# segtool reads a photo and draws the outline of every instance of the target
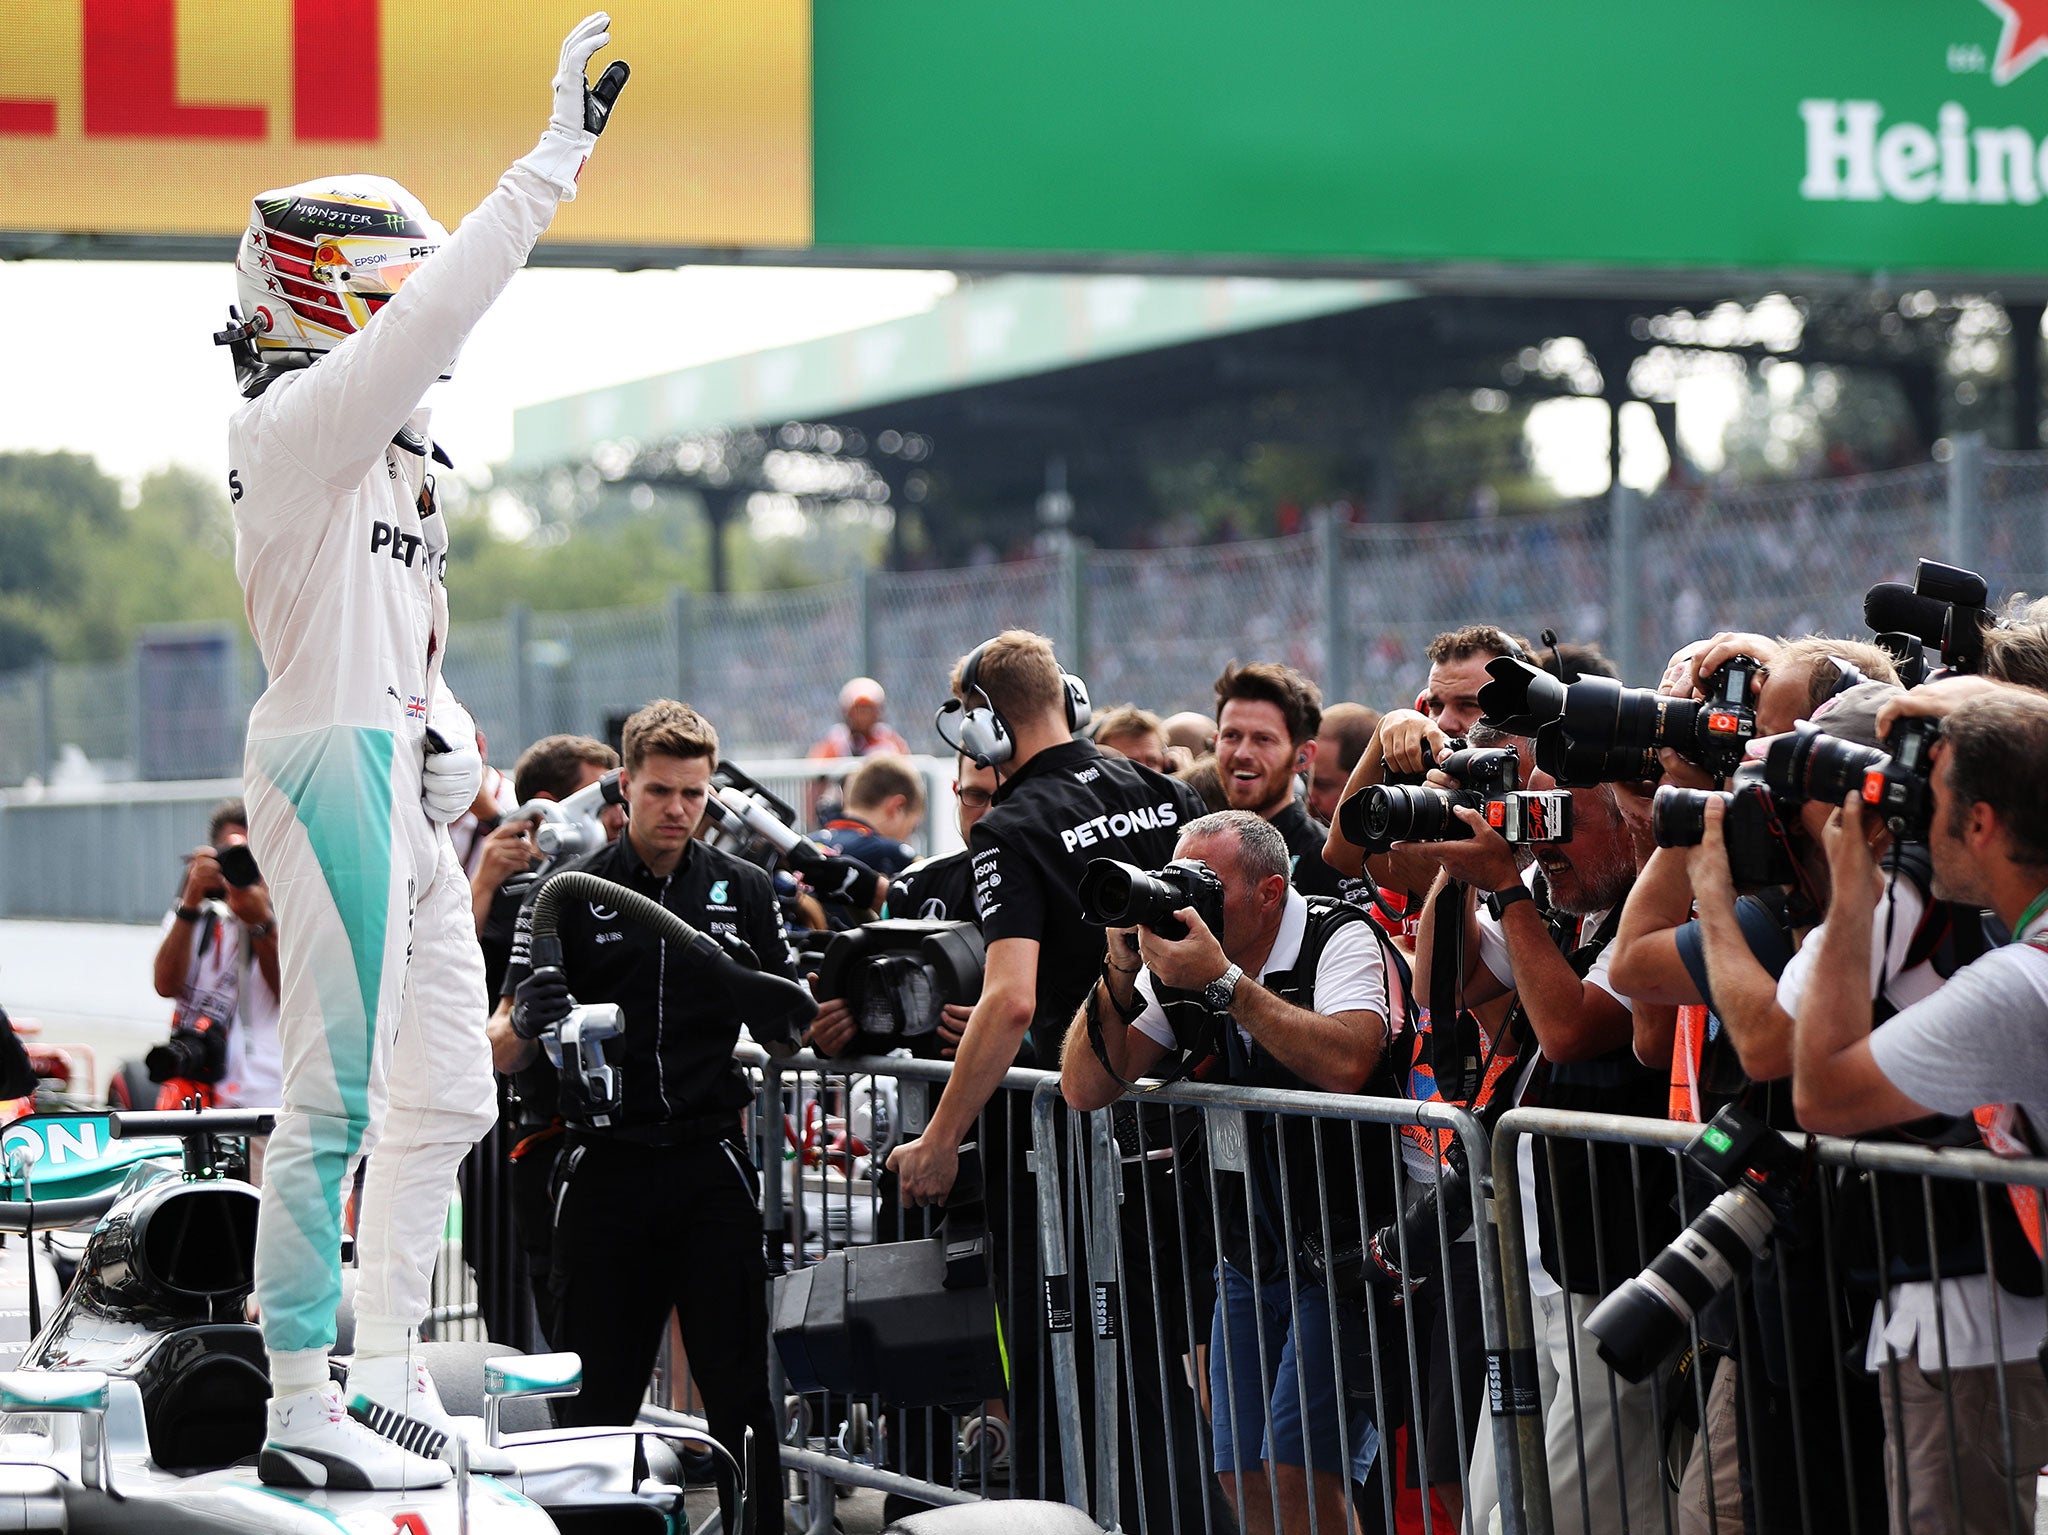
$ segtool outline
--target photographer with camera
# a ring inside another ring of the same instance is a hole
[[[561,968],[532,968],[532,922],[538,889],[523,908],[492,1034],[499,1070],[521,1070],[537,1060],[540,1037],[569,1018],[574,1002],[617,1004],[624,1030],[610,1064],[618,1079],[618,1102],[597,1113],[577,1072],[562,1071],[559,1110],[566,1127],[554,1177],[553,1283],[557,1306],[554,1343],[583,1356],[584,1387],[562,1410],[567,1424],[631,1424],[645,1394],[668,1313],[675,1310],[713,1435],[747,1466],[757,1532],[780,1528],[779,1421],[768,1391],[766,1279],[757,1179],[741,1126],[752,1088],[730,1059],[742,1025],[727,991],[660,937],[595,900],[569,900],[558,912]],[[622,885],[674,912],[762,970],[796,979],[772,884],[763,870],[695,839],[718,758],[718,737],[710,724],[684,704],[660,699],[629,717],[623,730],[626,830],[616,842],[565,865]],[[754,1434],[753,1459],[745,1463],[744,1434]]]
[[[180,900],[163,921],[163,937],[152,968],[156,994],[176,1002],[170,1041],[151,1050],[147,1058],[150,1079],[162,1087],[155,1107],[176,1109],[195,1096],[206,1106],[235,1107],[274,1106],[282,1095],[282,1062],[277,1038],[279,979],[276,927],[268,892],[247,844],[247,817],[242,800],[223,801],[210,815],[207,842],[188,855]],[[260,1141],[252,1153],[252,1176],[261,1177]]]
[[[1670,1117],[1704,1124],[1731,1104],[1769,1131],[1797,1130],[1791,1099],[1791,1019],[1778,1003],[1778,984],[1830,901],[1830,878],[1822,838],[1833,800],[1794,798],[1792,737],[1768,737],[1759,745],[1779,771],[1775,788],[1745,766],[1729,791],[1707,791],[1665,786],[1653,811],[1658,845],[1627,901],[1610,974],[1636,999],[1678,1007],[1677,1028],[1644,1026],[1673,1018],[1665,1008],[1637,1008],[1636,1052],[1645,1065],[1670,1065]],[[1696,1440],[1679,1497],[1681,1513],[1704,1520],[1708,1502],[1733,1517],[1750,1487],[1759,1532],[1791,1527],[1801,1483],[1838,1497],[1851,1484],[1874,1504],[1884,1497],[1881,1473],[1856,1439],[1846,1465],[1833,1436],[1799,1436],[1797,1383],[1828,1378],[1837,1366],[1827,1340],[1861,1333],[1868,1315],[1831,1271],[1816,1191],[1809,1180],[1779,1199],[1778,1241],[1760,1261],[1736,1266],[1749,1285],[1697,1307],[1706,1431]],[[1806,761],[1835,741],[1859,749],[1859,762],[1880,747],[1877,719],[1887,701],[1903,695],[1893,684],[1869,681],[1830,697],[1813,710]],[[1850,1379],[1842,1382],[1850,1408],[1876,1437],[1876,1393]],[[1851,1222],[1870,1205],[1867,1195],[1853,1194],[1846,1208]],[[1918,929],[1918,919],[1899,935],[1903,946]]]
[[[1127,869],[1119,871],[1140,925],[1110,925],[1102,977],[1069,1026],[1061,1067],[1063,1096],[1077,1110],[1105,1108],[1172,1050],[1221,1056],[1227,1080],[1246,1085],[1336,1092],[1397,1091],[1387,1059],[1390,1009],[1381,935],[1358,908],[1290,885],[1290,852],[1277,826],[1249,811],[1205,815],[1184,828],[1166,880]],[[1370,1476],[1380,1445],[1362,1314],[1334,1303],[1327,1284],[1303,1281],[1290,1296],[1289,1259],[1310,1239],[1339,1251],[1359,1246],[1358,1187],[1364,1179],[1368,1218],[1389,1218],[1395,1206],[1384,1153],[1355,1164],[1347,1125],[1324,1125],[1320,1183],[1312,1122],[1292,1118],[1252,1132],[1254,1230],[1240,1198],[1223,1199],[1219,1296],[1207,1356],[1217,1478],[1246,1531],[1347,1528],[1347,1486]],[[1184,903],[1170,913],[1144,904],[1153,884],[1170,893],[1152,904]],[[1341,1383],[1333,1363],[1332,1316],[1345,1365]],[[1284,1168],[1292,1198],[1283,1205],[1279,1190]]]
[[[1898,996],[1874,1028],[1873,980],[1893,973],[1889,956],[1905,923],[1890,909],[1880,930],[1877,913],[1902,897],[1895,877],[1886,892],[1872,838],[1873,816],[1864,794],[1847,794],[1825,829],[1834,897],[1801,986],[1781,985],[1780,998],[1793,1016],[1793,1095],[1800,1122],[1817,1133],[1853,1135],[1944,1114],[1974,1121],[1992,1150],[2037,1155],[2048,1105],[2048,814],[2039,790],[2042,763],[2048,762],[2048,699],[2034,692],[1960,679],[1917,690],[1889,704],[1881,722],[1936,718],[1941,732],[1929,759],[1931,898],[1990,910],[2013,938],[1917,996]],[[2007,1529],[2013,1504],[2030,1520],[2037,1469],[2048,1456],[2048,1383],[2028,1361],[2048,1319],[2038,1298],[2039,1262],[2002,1263],[1995,1231],[1987,1240],[1995,1272],[1923,1286],[1896,1285],[1873,1328],[1866,1363],[1886,1369],[1887,1436],[1894,1465],[1903,1471],[1908,1506],[1893,1513],[1912,1529],[1943,1522],[1960,1506],[1967,1530]],[[2031,1196],[2011,1200],[2021,1232],[2038,1256],[2042,1234]],[[1948,1434],[1954,1424],[2001,1423],[2000,1431]]]
[[[1514,992],[1514,1011],[1488,1052],[1518,1055],[1522,1072],[1521,1102],[1568,1110],[1655,1116],[1663,1109],[1664,1079],[1633,1060],[1631,1005],[1607,976],[1611,941],[1636,872],[1636,838],[1613,784],[1571,788],[1568,837],[1538,843],[1526,875],[1516,848],[1489,824],[1495,815],[1462,803],[1449,812],[1467,835],[1407,847],[1443,869],[1424,914],[1417,947],[1417,976],[1428,976],[1440,1079],[1448,1059],[1471,1061],[1478,1051],[1462,1011]],[[1545,1158],[1523,1144],[1520,1183],[1526,1227],[1536,1234],[1527,1256],[1553,1510],[1559,1531],[1616,1531],[1662,1505],[1659,1447],[1650,1386],[1630,1386],[1595,1359],[1575,1335],[1596,1300],[1674,1233],[1669,1173],[1647,1158],[1637,1173],[1625,1147],[1598,1147],[1591,1167],[1578,1155]],[[1474,1438],[1470,1510],[1481,1525],[1497,1498],[1492,1433],[1483,1422]],[[1459,1019],[1457,1044],[1445,1040],[1437,1012]],[[1456,1006],[1438,1007],[1448,979],[1456,983]],[[1435,771],[1431,786],[1456,790],[1456,778]],[[1464,961],[1437,971],[1439,947]],[[1476,742],[1507,739],[1475,728]],[[1485,1080],[1490,1062],[1463,1074]]]
[[[1524,646],[1504,630],[1489,624],[1472,624],[1437,635],[1426,648],[1430,666],[1426,687],[1413,709],[1393,709],[1381,716],[1371,740],[1342,790],[1340,804],[1368,786],[1389,781],[1389,775],[1420,775],[1448,751],[1451,738],[1464,736],[1482,716],[1478,692],[1488,681],[1487,664],[1497,657],[1524,657]],[[1367,854],[1333,821],[1323,849],[1324,861],[1340,875],[1355,878],[1366,872],[1397,904],[1404,902],[1411,915],[1436,874],[1436,865],[1402,847]]]

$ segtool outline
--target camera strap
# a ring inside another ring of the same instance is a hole
[[[1213,1048],[1204,1051],[1182,1048],[1178,1058],[1167,1072],[1150,1083],[1134,1082],[1124,1077],[1108,1059],[1101,1015],[1104,996],[1108,995],[1126,1029],[1145,1010],[1141,997],[1134,1009],[1126,1013],[1120,1004],[1116,1004],[1108,980],[1108,965],[1105,959],[1101,979],[1090,991],[1085,1006],[1087,1034],[1091,1048],[1099,1063],[1124,1092],[1142,1096],[1149,1095],[1188,1077],[1196,1067],[1215,1053]]]
[[[1433,925],[1439,941],[1433,946],[1429,988],[1429,1014],[1431,1021],[1427,1057],[1440,1095],[1446,1103],[1472,1105],[1500,1042],[1498,1036],[1482,1054],[1481,1032],[1477,1017],[1463,1006],[1466,886],[1448,880],[1434,898]]]

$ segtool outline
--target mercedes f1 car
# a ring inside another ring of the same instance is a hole
[[[709,1451],[744,1511],[744,1471],[714,1439],[684,1427],[553,1429],[541,1400],[576,1392],[581,1365],[574,1355],[519,1356],[482,1344],[421,1344],[421,1353],[450,1412],[481,1412],[488,1435],[517,1461],[517,1472],[489,1477],[460,1466],[450,1485],[411,1492],[305,1491],[264,1486],[256,1476],[269,1390],[260,1330],[245,1317],[252,1285],[258,1192],[234,1174],[240,1138],[269,1132],[271,1115],[247,1110],[29,1117],[0,1135],[0,1232],[0,1272],[18,1272],[37,1325],[17,1364],[0,1375],[0,1531],[120,1532],[124,1535],[334,1535],[483,1535],[687,1535],[678,1446]],[[36,1233],[78,1228],[91,1222],[60,1300],[53,1292],[61,1244],[35,1242]]]

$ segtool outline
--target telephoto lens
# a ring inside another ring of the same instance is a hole
[[[1654,752],[1668,746],[1722,778],[1734,773],[1755,730],[1752,692],[1757,663],[1746,657],[1735,657],[1708,680],[1705,700],[1673,698],[1598,676],[1582,676],[1568,684],[1525,662],[1499,656],[1486,665],[1491,680],[1477,694],[1487,724],[1502,731],[1536,738],[1537,763],[1566,787],[1647,780],[1658,776]]]
[[[1737,772],[1735,787],[1725,791],[1696,790],[1669,785],[1659,787],[1652,803],[1653,838],[1660,848],[1696,847],[1704,840],[1707,803],[1718,799],[1724,806],[1723,835],[1733,882],[1739,888],[1753,889],[1791,883],[1797,875],[1785,820],[1770,792],[1757,778],[1755,765],[1746,765]]]
[[[1728,1288],[1762,1251],[1775,1225],[1775,1216],[1760,1191],[1746,1183],[1722,1193],[1641,1272],[1610,1293],[1585,1320],[1599,1357],[1627,1381],[1639,1382],[1680,1347],[1699,1311]]]
[[[1451,812],[1457,803],[1472,802],[1472,797],[1428,786],[1369,784],[1341,804],[1337,815],[1341,831],[1353,845],[1370,854],[1384,853],[1401,842],[1435,842],[1470,838],[1471,830]]]
[[[1771,793],[1790,803],[1819,801],[1838,806],[1849,793],[1861,793],[1869,770],[1883,767],[1889,760],[1885,752],[1825,733],[1810,722],[1801,721],[1790,734],[1773,737],[1765,750],[1764,776]]]
[[[1623,1282],[1594,1309],[1584,1323],[1602,1360],[1629,1382],[1639,1382],[1679,1349],[1700,1311],[1734,1284],[1759,1256],[1789,1209],[1792,1189],[1802,1170],[1802,1154],[1773,1129],[1735,1105],[1727,1106],[1699,1131],[1684,1153],[1688,1165],[1724,1190],[1639,1274]]]
[[[1084,920],[1107,927],[1143,926],[1161,938],[1177,940],[1186,936],[1189,929],[1174,913],[1191,906],[1214,934],[1222,929],[1223,890],[1219,878],[1201,860],[1177,859],[1157,871],[1146,871],[1118,860],[1097,857],[1089,862],[1076,889]]]

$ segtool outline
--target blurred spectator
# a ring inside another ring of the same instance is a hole
[[[484,764],[479,792],[468,810],[449,827],[451,842],[462,870],[474,881],[488,835],[499,823],[500,817],[515,805],[512,780],[500,770],[489,764],[485,732],[479,727],[476,732],[476,748]]]
[[[838,701],[842,721],[832,726],[807,754],[812,759],[863,757],[877,753],[910,755],[909,743],[883,721],[887,698],[880,683],[869,677],[854,677],[841,688]]]
[[[152,975],[156,994],[175,1001],[171,1040],[150,1053],[150,1077],[161,1084],[158,1107],[174,1108],[195,1095],[210,1107],[276,1106],[282,1097],[282,1065],[278,1039],[278,961],[275,928],[268,891],[247,850],[247,816],[241,799],[222,802],[210,816],[207,841],[188,856],[179,902],[166,917]],[[236,884],[222,871],[223,855],[255,876],[252,883]]]
[[[1164,773],[1172,771],[1167,754],[1167,742],[1162,722],[1157,716],[1134,705],[1126,704],[1112,709],[1099,716],[1092,734],[1097,746],[1112,751],[1155,771]]]
[[[1215,737],[1215,723],[1210,717],[1191,711],[1183,711],[1167,718],[1162,725],[1168,744],[1186,749],[1197,758],[1212,751]]]
[[[1349,776],[1364,753],[1379,723],[1380,712],[1356,703],[1339,701],[1324,708],[1314,756],[1310,764],[1307,804],[1310,815],[1327,826],[1333,821]]]
[[[1175,776],[1192,787],[1201,799],[1207,811],[1214,812],[1230,808],[1224,792],[1216,757],[1211,753],[1198,758]]]

